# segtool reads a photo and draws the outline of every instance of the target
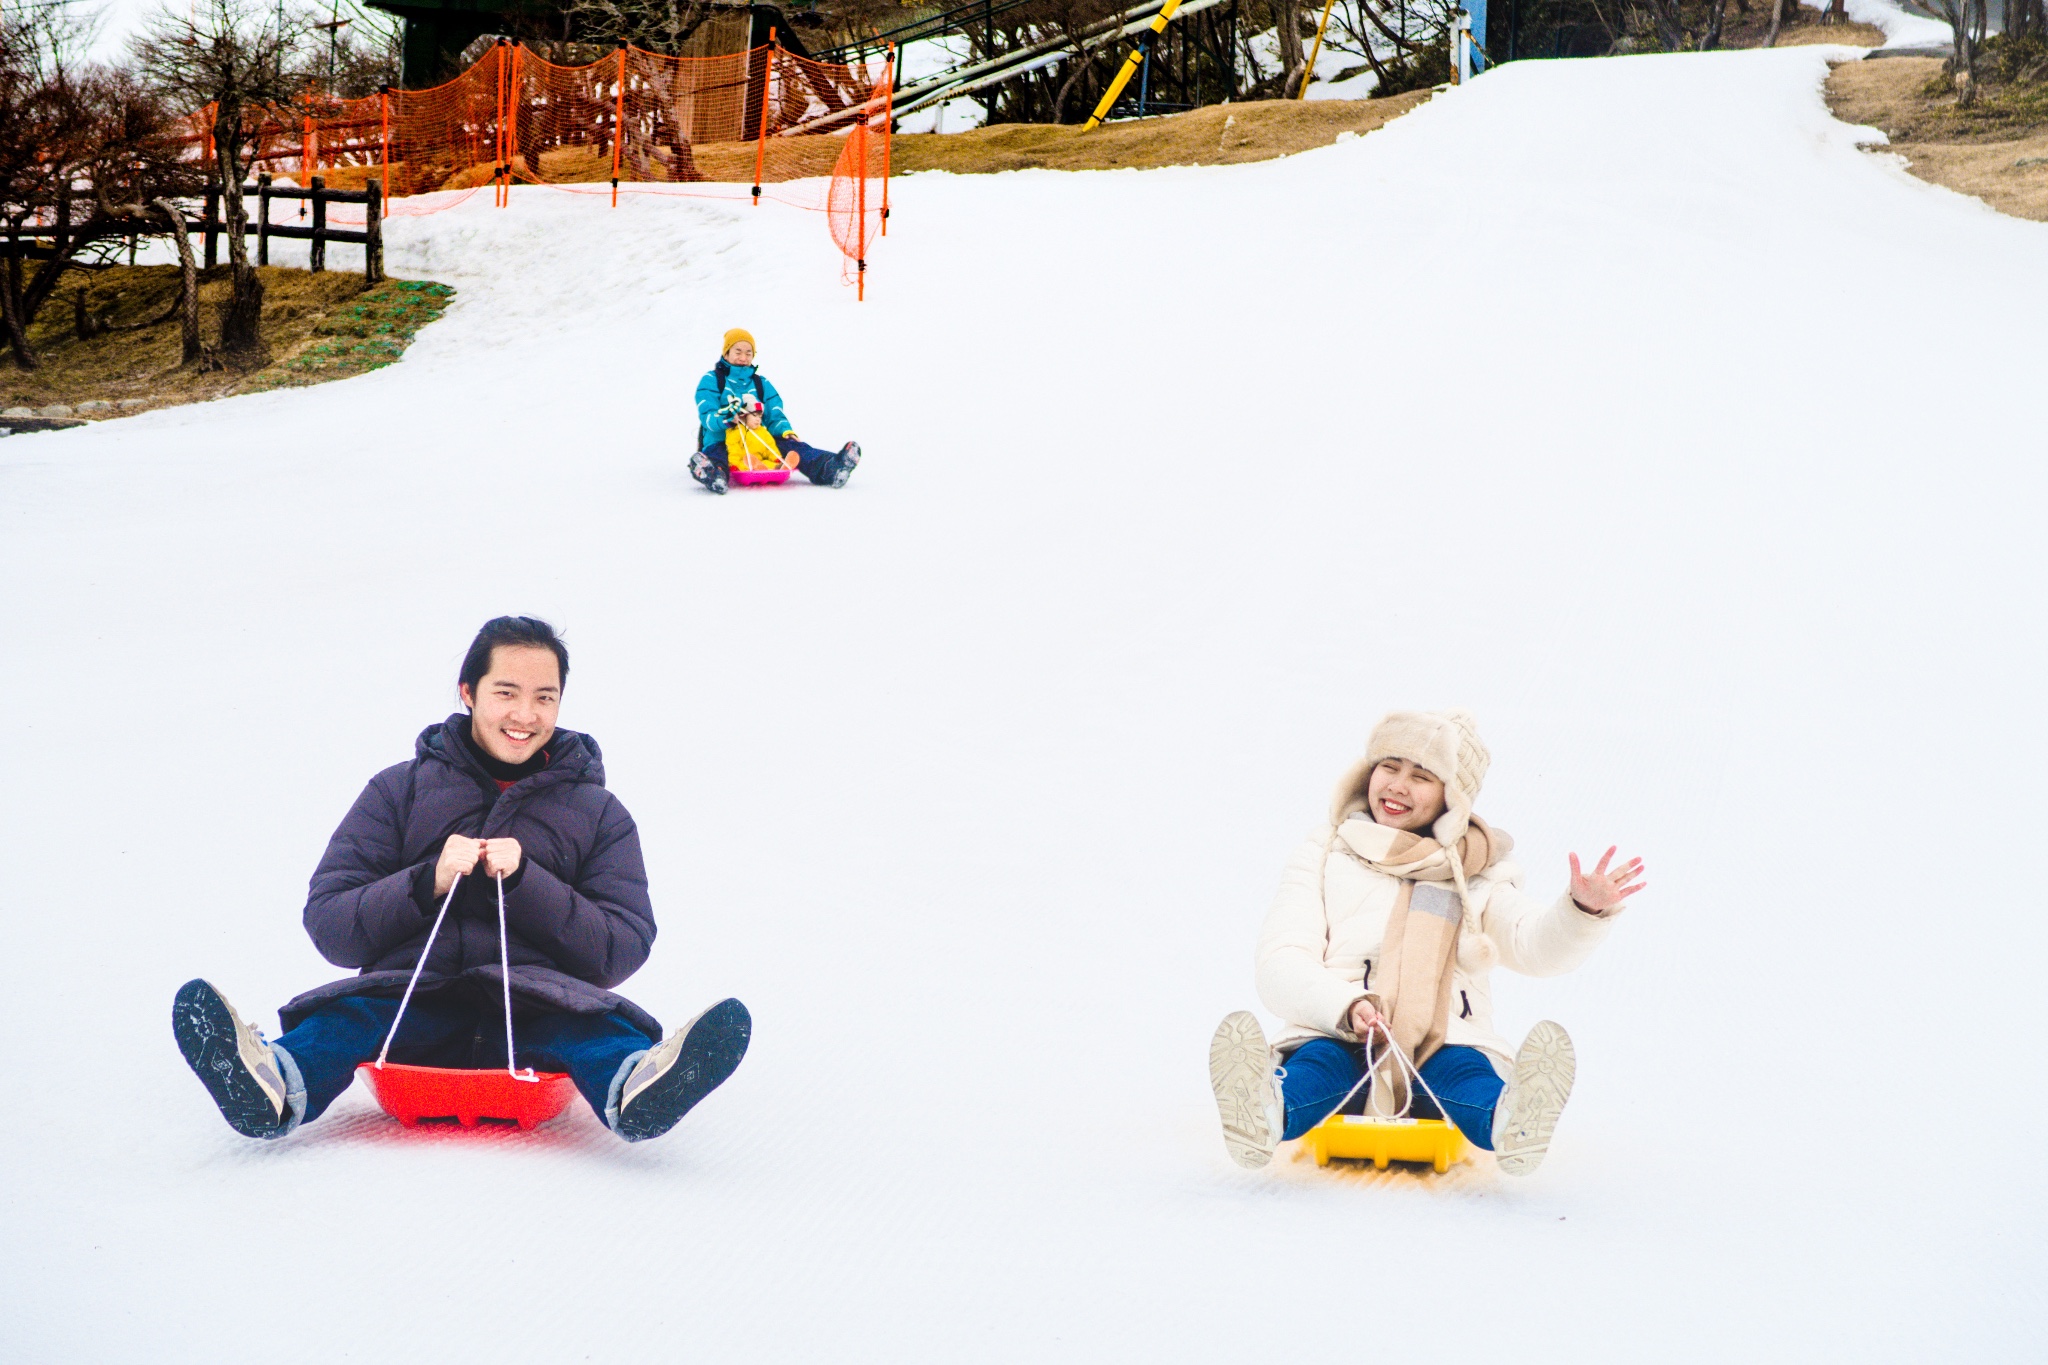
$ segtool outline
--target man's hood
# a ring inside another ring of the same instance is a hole
[[[545,768],[517,785],[549,786],[564,782],[589,782],[603,787],[605,779],[599,746],[592,736],[558,727],[546,747],[551,759]],[[484,781],[493,780],[461,738],[472,722],[469,712],[459,712],[422,730],[416,741],[416,758],[439,761]]]

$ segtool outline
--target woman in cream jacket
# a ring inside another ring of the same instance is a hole
[[[1489,976],[1496,964],[1534,977],[1561,974],[1581,964],[1605,935],[1626,898],[1642,888],[1639,858],[1608,871],[1613,849],[1587,874],[1571,854],[1569,889],[1549,903],[1525,894],[1521,869],[1507,859],[1513,841],[1471,813],[1490,760],[1469,713],[1392,712],[1375,727],[1364,756],[1337,788],[1330,818],[1291,857],[1257,947],[1257,984],[1262,1002],[1289,1025],[1272,1048],[1250,1012],[1227,1015],[1211,1041],[1211,1074],[1229,1153],[1243,1167],[1264,1166],[1280,1141],[1299,1137],[1340,1107],[1395,1113],[1405,1099],[1417,1117],[1449,1117],[1475,1146],[1495,1151],[1503,1172],[1526,1175],[1541,1162],[1572,1083],[1576,1063],[1569,1037],[1555,1022],[1538,1023],[1517,1051],[1493,1030]],[[1423,1084],[1411,1095],[1389,1043],[1418,1067]],[[1369,1045],[1375,1075],[1364,1080]]]

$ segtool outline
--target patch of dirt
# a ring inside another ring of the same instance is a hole
[[[1954,95],[1940,88],[1942,61],[1937,58],[1897,58],[1836,65],[1827,82],[1826,95],[1831,112],[1845,122],[1879,128],[1890,140],[1890,146],[1871,149],[1903,155],[1910,171],[1920,179],[1980,198],[2003,213],[2048,222],[2048,117],[2030,117],[2028,104],[1987,94],[1976,110],[1959,109]]]
[[[80,416],[114,415],[262,390],[322,382],[364,372],[397,360],[418,329],[441,314],[454,290],[437,282],[388,280],[366,289],[361,273],[259,267],[265,290],[262,328],[273,357],[262,369],[202,371],[180,363],[179,323],[175,316],[142,328],[78,339],[75,325],[77,288],[84,286],[88,315],[118,326],[157,319],[172,309],[180,289],[180,269],[167,265],[111,268],[70,274],[29,330],[40,364],[34,371],[21,371],[0,351],[0,408],[103,403],[118,405],[112,414],[89,409]],[[218,312],[230,294],[228,266],[200,272],[201,336],[218,335]]]

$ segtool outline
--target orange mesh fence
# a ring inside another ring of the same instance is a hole
[[[798,57],[773,44],[728,55],[679,59],[628,47],[581,67],[552,64],[519,44],[501,43],[444,85],[350,100],[308,100],[290,111],[265,111],[253,131],[257,169],[301,181],[320,174],[331,189],[357,189],[374,177],[386,188],[386,213],[395,216],[440,212],[488,185],[503,206],[515,181],[616,198],[640,185],[698,183],[709,198],[764,197],[827,214],[831,232],[864,296],[865,259],[874,239],[886,230],[889,128],[894,63],[837,65]],[[203,114],[195,116],[195,144],[209,143]],[[408,205],[407,198],[426,195],[433,201]]]
[[[866,259],[871,242],[884,230],[886,219],[886,166],[887,130],[874,134],[865,120],[856,123],[846,138],[829,185],[826,208],[829,228],[846,261],[853,262],[859,297],[864,299]]]

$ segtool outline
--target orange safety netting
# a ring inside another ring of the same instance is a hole
[[[357,188],[368,178],[383,183],[390,215],[439,212],[488,185],[503,206],[515,181],[616,197],[636,185],[704,183],[712,198],[751,195],[824,212],[862,294],[869,244],[886,229],[892,64],[819,63],[771,45],[717,57],[677,58],[628,47],[582,67],[556,65],[516,43],[500,42],[462,74],[439,86],[348,100],[312,100],[292,111],[266,111],[255,130],[257,168],[300,180],[322,174],[329,188]],[[765,186],[828,177],[823,187],[770,191]],[[405,197],[437,194],[432,204],[407,205]],[[441,191],[468,191],[451,201]]]

